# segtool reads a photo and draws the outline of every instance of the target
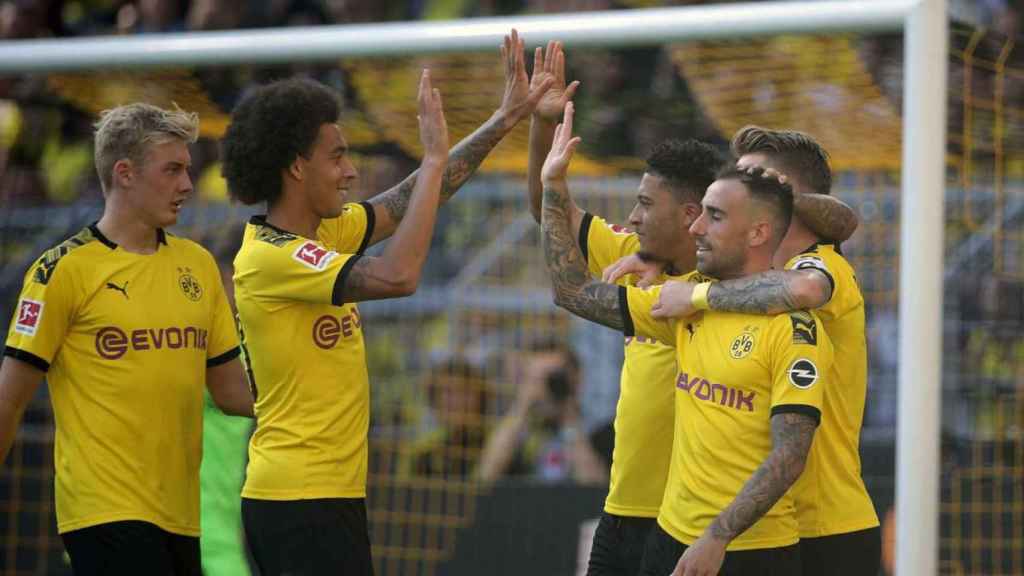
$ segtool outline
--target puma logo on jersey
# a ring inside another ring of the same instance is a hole
[[[106,288],[112,290],[117,291],[122,293],[126,299],[130,299],[128,295],[126,290],[128,282],[129,281],[125,281],[123,286],[119,286],[112,282],[106,282]]]

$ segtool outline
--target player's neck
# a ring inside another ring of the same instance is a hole
[[[102,235],[125,251],[140,254],[151,254],[157,252],[159,239],[157,228],[145,223],[138,215],[119,207],[115,203],[108,201],[105,207],[103,215],[96,225]]]
[[[779,270],[783,269],[788,261],[795,256],[805,251],[812,245],[822,240],[795,217],[786,235],[776,251],[772,263],[774,268]]]
[[[317,231],[321,222],[321,217],[308,208],[304,203],[296,202],[296,197],[283,194],[277,203],[268,207],[267,218],[268,223],[278,228],[313,240],[317,239]]]
[[[673,275],[680,275],[688,273],[696,269],[696,248],[692,242],[685,243],[685,249],[678,254],[668,263],[671,268],[668,272]]]

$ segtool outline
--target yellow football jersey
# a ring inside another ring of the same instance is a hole
[[[5,353],[46,371],[57,426],[55,444],[55,494],[58,529],[61,533],[104,523],[127,520],[147,521],[174,533],[196,537],[200,532],[199,475],[202,447],[202,418],[206,368],[238,357],[238,337],[216,263],[208,252],[193,242],[159,232],[158,251],[148,255],[125,252],[92,225],[45,254],[28,270],[8,335]]]
[[[344,279],[367,245],[373,231],[373,207],[365,204],[347,204],[341,217],[322,221],[316,241],[272,227],[263,217],[254,217],[246,226],[242,246],[235,259],[234,284],[244,358],[254,391],[257,426],[251,440],[247,476],[242,495],[248,498],[270,500],[365,497],[367,466],[367,440],[369,421],[369,388],[361,321],[356,304],[345,302]]]
[[[620,390],[614,425],[615,435],[609,490],[604,510],[612,514],[635,517],[656,517],[662,501],[672,453],[672,437],[674,414],[674,389],[671,385],[677,376],[676,350],[646,336],[625,336],[624,360],[620,378]],[[604,268],[625,256],[639,252],[640,246],[636,234],[588,213],[582,221],[579,244],[588,261],[591,273],[599,279]],[[624,285],[632,285],[636,280],[631,276],[620,281]]]
[[[796,412],[819,418],[825,375],[831,366],[833,351],[827,336],[812,313],[798,312],[769,316],[707,311],[685,320],[656,320],[649,314],[660,293],[660,286],[649,289],[623,288],[628,309],[624,311],[625,334],[646,335],[677,347],[678,374],[675,383],[675,429],[672,460],[658,520],[660,526],[681,543],[691,545],[738,494],[772,450],[770,418],[777,413]],[[792,496],[787,493],[755,524],[731,542],[727,550],[763,549],[793,545],[799,538]],[[694,272],[689,278],[698,282],[704,279]]]
[[[852,267],[832,244],[819,244],[792,258],[786,267],[792,269],[817,269],[828,277],[834,289],[830,301],[816,311],[834,346],[835,358],[824,392],[823,419],[812,446],[805,470],[792,491],[796,502],[801,537],[810,538],[857,531],[880,525],[879,521],[862,479],[859,452],[859,439],[867,392],[867,362],[864,301]]]

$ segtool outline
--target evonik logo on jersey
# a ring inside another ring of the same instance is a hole
[[[307,241],[300,246],[293,255],[294,259],[313,269],[320,270],[324,270],[333,259],[338,256],[338,253],[327,249],[311,241]]]
[[[35,335],[42,317],[44,302],[26,298],[22,298],[19,302],[18,313],[14,328],[15,332],[31,337]]]
[[[98,355],[105,359],[114,360],[121,358],[130,350],[141,351],[168,349],[192,349],[205,350],[207,346],[208,331],[202,328],[190,327],[145,328],[137,329],[126,332],[119,327],[111,326],[101,327],[96,333],[95,340],[95,348]]]
[[[713,383],[696,375],[691,377],[686,373],[680,373],[677,379],[676,387],[700,400],[715,403],[741,411],[745,410],[754,412],[753,402],[756,395],[755,390],[746,393],[742,390],[717,383]]]
[[[351,313],[339,318],[331,315],[324,315],[315,320],[312,331],[313,343],[321,349],[330,349],[334,347],[342,336],[347,338],[355,335],[355,330],[361,327],[361,320],[357,309],[353,307]]]

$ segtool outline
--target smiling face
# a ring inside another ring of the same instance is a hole
[[[191,167],[191,157],[186,143],[179,139],[173,138],[150,145],[140,164],[128,159],[119,160],[114,167],[115,177],[118,181],[118,188],[125,192],[120,197],[139,220],[155,228],[163,228],[175,225],[182,206],[192,195],[193,187],[189,171]]]
[[[351,187],[358,174],[348,155],[348,146],[337,124],[322,124],[308,158],[301,156],[296,160],[304,165],[302,170],[306,192],[310,207],[320,218],[333,218],[340,215]]]
[[[708,189],[702,202],[703,211],[689,229],[697,248],[697,270],[703,274],[720,279],[726,279],[742,276],[747,262],[751,230],[754,223],[751,216],[749,193],[743,183],[734,179],[715,181]]]
[[[638,236],[642,253],[653,260],[663,262],[673,262],[679,259],[681,249],[687,245],[688,228],[697,209],[696,204],[692,205],[692,210],[687,210],[688,204],[681,202],[662,177],[651,173],[645,173],[642,178],[638,190],[636,203],[629,217],[629,223]]]

